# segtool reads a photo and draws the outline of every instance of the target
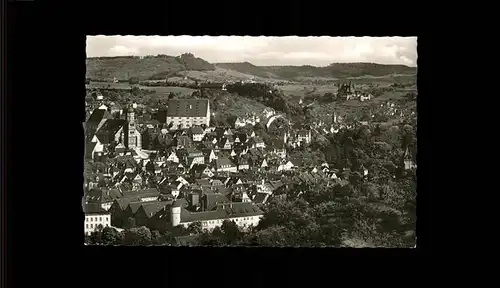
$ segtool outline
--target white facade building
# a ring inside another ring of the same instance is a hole
[[[195,126],[199,126],[203,124],[209,127],[210,121],[210,105],[208,99],[192,99],[186,100],[169,100],[168,103],[166,122],[167,124],[172,123],[172,129],[177,129],[181,124],[183,128]]]
[[[222,225],[224,220],[234,221],[240,228],[248,228],[253,226],[257,226],[263,216],[262,210],[250,203],[237,202],[239,203],[227,203],[219,205],[216,210],[212,211],[198,212],[190,212],[179,206],[174,204],[171,209],[171,216],[172,226],[182,225],[187,228],[192,223],[197,222],[201,222],[202,226],[202,229],[211,230]]]

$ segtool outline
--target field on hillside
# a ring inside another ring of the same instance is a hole
[[[161,86],[149,86],[131,85],[127,83],[117,83],[95,82],[91,82],[91,84],[86,86],[90,88],[100,88],[123,89],[129,89],[135,86],[141,89],[155,91],[155,93],[160,99],[167,98],[170,92],[176,93],[180,93],[181,96],[190,95],[197,90],[183,87]]]
[[[337,88],[333,85],[313,85],[295,84],[291,84],[289,85],[284,85],[279,87],[280,90],[283,91],[284,95],[290,97],[294,96],[298,98],[300,97],[304,97],[307,93],[320,94],[324,94],[328,92],[335,93],[337,92]]]
[[[218,97],[214,111],[225,113],[230,113],[236,116],[242,116],[248,113],[254,113],[258,114],[262,112],[267,106],[263,105],[263,104],[251,99],[245,97],[234,95],[225,95],[221,97]]]
[[[177,73],[178,75],[185,76],[191,79],[195,79],[201,81],[223,82],[224,81],[238,81],[254,79],[261,79],[253,75],[237,72],[239,71],[230,70],[218,67],[213,71],[182,71]]]

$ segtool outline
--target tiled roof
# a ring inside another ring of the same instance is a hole
[[[90,203],[88,204],[84,204],[83,207],[82,207],[85,214],[100,214],[109,213],[103,209],[100,204],[96,203]]]
[[[92,154],[92,152],[94,149],[97,143],[95,142],[86,142],[85,149],[86,156],[90,158]]]
[[[239,217],[255,216],[263,214],[262,210],[257,207],[251,203],[239,203],[229,203],[218,205],[217,209],[213,211],[197,212],[190,212],[186,210],[183,214],[181,209],[181,222],[189,222],[225,219]]]
[[[107,119],[100,128],[98,132],[99,133],[108,133],[112,135],[115,135],[119,130],[121,128],[126,124],[126,120],[120,119]]]
[[[217,204],[221,203],[225,203],[229,202],[229,198],[228,200],[227,197],[221,194],[205,194],[206,206],[205,209],[206,211],[210,211],[217,207]]]
[[[138,202],[140,201],[140,197],[134,196],[129,196],[127,197],[123,197],[115,200],[115,203],[118,204],[119,207],[122,211],[126,209],[131,202]]]
[[[102,109],[95,109],[87,121],[87,125],[90,124],[98,124],[101,120],[106,119],[113,119],[112,115],[106,110]]]
[[[159,192],[156,188],[150,188],[148,189],[132,191],[123,191],[124,198],[125,197],[135,196],[143,198],[150,197],[159,196],[160,193]]]
[[[208,103],[208,99],[188,99],[190,100],[184,99],[180,100],[169,100],[168,103],[167,117],[205,117],[207,113]]]
[[[153,201],[149,202],[143,202],[141,206],[145,213],[148,218],[150,218],[156,214],[159,211],[165,208],[173,203],[173,201],[161,201],[163,202],[156,201]]]
[[[257,193],[257,194],[253,200],[254,203],[257,203],[264,204],[269,196],[268,194],[262,193]]]
[[[143,202],[130,202],[128,205],[128,206],[131,210],[132,214],[135,214],[141,206]]]

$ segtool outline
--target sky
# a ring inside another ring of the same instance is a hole
[[[260,66],[287,65],[301,65],[326,66],[332,63],[361,62],[367,62],[383,64],[400,64],[415,67],[417,66],[417,37],[300,37],[296,36],[278,37],[224,36],[99,36],[87,36],[87,57],[123,56],[128,55],[140,56],[164,54],[174,56],[178,56],[184,53],[190,53],[211,63],[248,62]]]

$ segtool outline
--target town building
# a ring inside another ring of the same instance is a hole
[[[236,225],[242,228],[247,228],[253,226],[257,226],[264,214],[261,209],[249,202],[234,202],[218,204],[214,210],[199,212],[190,212],[175,201],[171,208],[171,222],[173,227],[181,225],[187,228],[192,223],[197,222],[201,222],[203,229],[211,230],[222,225],[224,220],[234,221]]]
[[[84,225],[85,223],[85,235],[89,235],[101,226],[102,228],[111,226],[111,216],[109,212],[103,209],[102,209],[101,205],[92,203],[93,204],[84,204],[83,208],[85,216]]]
[[[191,99],[187,100],[183,99],[182,100],[176,99],[178,100],[169,100],[168,105],[166,119],[167,124],[173,123],[171,129],[178,129],[178,127],[188,128],[194,126],[199,126],[203,124],[209,127],[210,121],[210,105],[208,99]]]

